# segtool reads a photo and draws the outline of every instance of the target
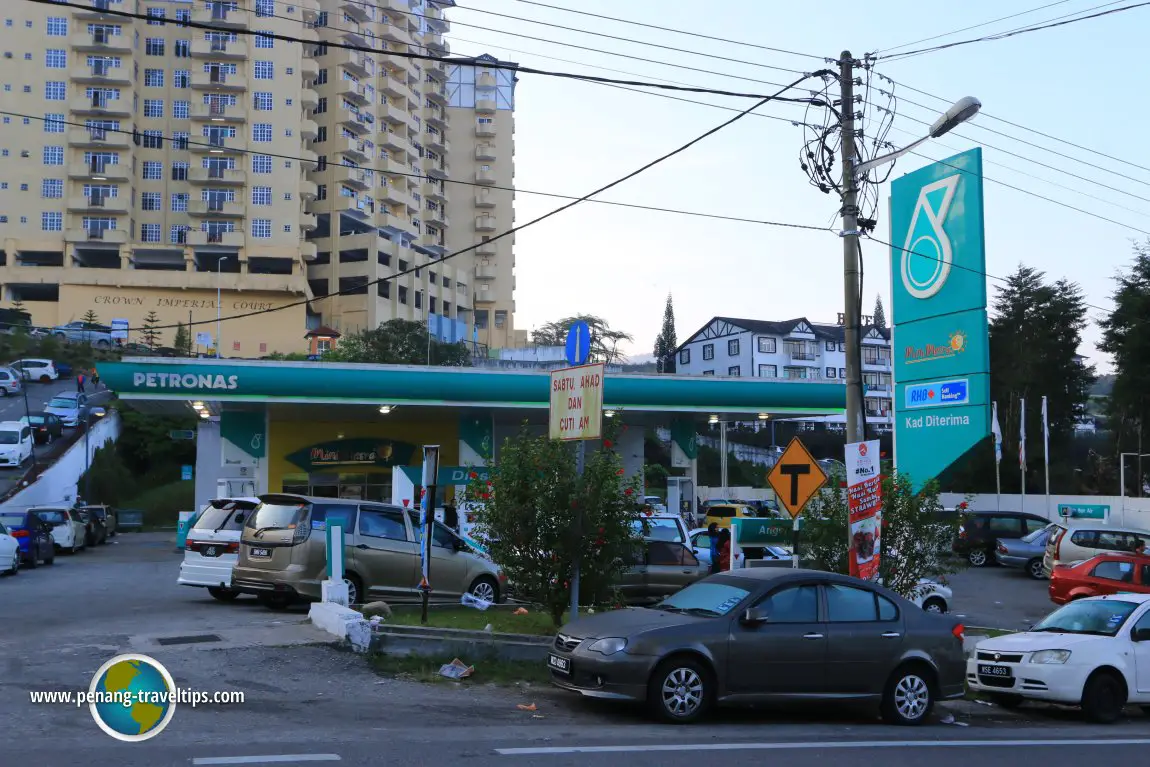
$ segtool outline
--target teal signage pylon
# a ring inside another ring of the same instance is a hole
[[[981,150],[977,148],[921,168],[892,182],[890,203],[891,241],[892,350],[894,381],[894,455],[897,472],[909,476],[917,489],[936,477],[990,433],[989,358],[982,165]]]

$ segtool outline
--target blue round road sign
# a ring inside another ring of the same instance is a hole
[[[570,326],[566,339],[566,358],[569,364],[576,366],[586,363],[590,355],[591,339],[590,328],[586,322],[578,321]]]

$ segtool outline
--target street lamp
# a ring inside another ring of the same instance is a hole
[[[221,282],[222,266],[223,262],[234,257],[230,255],[226,255],[219,258],[217,262],[217,329],[215,341],[216,353],[216,358],[220,359],[221,335]]]
[[[865,437],[861,372],[861,336],[857,321],[860,316],[859,269],[861,258],[858,222],[858,182],[870,170],[891,162],[930,139],[940,137],[978,113],[982,103],[972,96],[960,99],[933,123],[928,135],[900,150],[862,163],[855,162],[854,60],[849,51],[844,51],[840,60],[841,108],[842,198],[842,229],[840,233],[844,243],[844,305],[845,315],[844,340],[846,348],[846,430],[848,443],[861,442]]]
[[[1129,456],[1135,456],[1139,458],[1139,465],[1141,468],[1141,458],[1146,457],[1150,457],[1150,453],[1141,453],[1129,452],[1127,453],[1120,453],[1120,496],[1125,500],[1125,458]],[[1143,479],[1141,469],[1138,476],[1139,498],[1142,494],[1142,487]]]

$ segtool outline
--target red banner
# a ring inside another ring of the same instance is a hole
[[[877,579],[880,560],[881,517],[882,501],[881,497],[880,452],[879,441],[872,441],[846,444],[847,487],[849,518],[849,567],[850,575],[866,580]]]

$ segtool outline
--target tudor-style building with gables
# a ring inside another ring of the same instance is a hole
[[[804,318],[776,321],[768,321],[723,317],[715,317],[676,349],[677,374],[844,382],[846,370],[844,328],[840,325],[814,323]],[[867,325],[863,330],[863,377],[866,388],[865,405],[867,422],[880,429],[892,425],[892,378],[890,329]],[[843,416],[829,416],[818,420],[843,423]]]

